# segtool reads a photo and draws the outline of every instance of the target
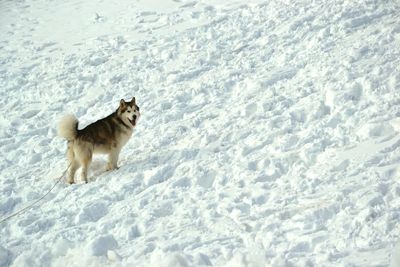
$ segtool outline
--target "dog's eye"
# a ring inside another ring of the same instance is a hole
[[[131,111],[129,110],[126,112],[131,113]]]

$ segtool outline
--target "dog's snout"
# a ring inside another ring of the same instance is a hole
[[[135,115],[133,115],[133,120],[136,120],[137,118],[137,116]]]

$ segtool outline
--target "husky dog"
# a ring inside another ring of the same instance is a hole
[[[58,126],[58,135],[68,140],[67,156],[70,166],[67,180],[70,184],[74,183],[74,175],[78,168],[82,165],[82,178],[87,184],[87,176],[88,168],[91,162],[93,153],[99,153],[108,154],[108,161],[107,170],[112,170],[118,168],[117,163],[120,151],[130,138],[140,116],[139,108],[136,104],[134,96],[130,102],[126,102],[121,98],[118,109],[114,113],[89,125],[83,129],[78,130],[78,119],[73,115],[67,115],[61,120]]]

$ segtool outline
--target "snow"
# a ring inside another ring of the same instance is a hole
[[[0,189],[0,220],[39,198],[52,187],[66,167],[66,141],[58,137],[56,128],[60,118],[67,113],[75,114],[83,127],[113,112],[121,99],[135,96],[142,115],[132,138],[121,152],[118,171],[106,172],[106,157],[96,156],[89,170],[89,184],[68,185],[64,180],[41,203],[18,216],[0,224],[0,266],[349,266],[400,266],[399,254],[400,186],[399,174],[400,150],[400,28],[398,12],[400,4],[394,1],[256,1],[182,0],[120,1],[116,4],[100,0],[86,1],[27,0],[0,2]]]

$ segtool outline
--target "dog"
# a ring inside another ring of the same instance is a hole
[[[135,96],[131,101],[127,102],[123,99],[121,99],[117,110],[108,116],[93,123],[80,130],[78,128],[78,119],[73,115],[68,115],[61,119],[58,126],[58,136],[65,138],[68,142],[67,153],[67,157],[70,165],[67,180],[68,183],[73,184],[75,173],[79,167],[82,167],[81,178],[86,183],[88,182],[87,177],[88,169],[94,153],[108,154],[108,160],[107,171],[118,168],[117,164],[118,160],[119,154],[123,146],[127,143],[131,136],[140,116],[139,108],[136,104]]]

